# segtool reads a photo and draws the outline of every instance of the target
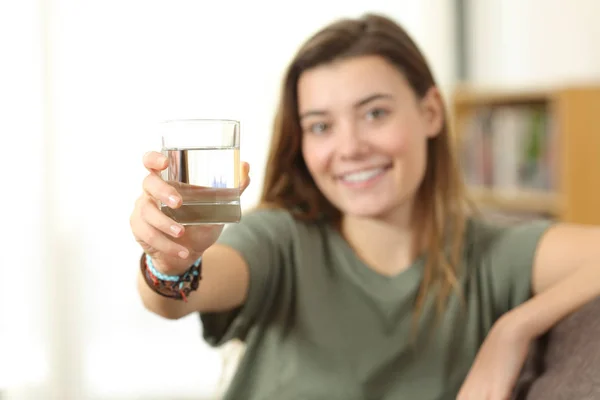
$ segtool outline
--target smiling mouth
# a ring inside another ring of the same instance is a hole
[[[367,182],[381,175],[391,168],[393,164],[390,164],[385,166],[367,169],[351,173],[340,175],[336,178],[343,182],[352,184],[361,183]]]

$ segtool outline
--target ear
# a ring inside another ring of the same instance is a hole
[[[440,92],[437,87],[431,87],[421,100],[421,110],[424,123],[426,129],[425,132],[427,137],[434,137],[438,135],[442,129],[444,122],[444,103]]]

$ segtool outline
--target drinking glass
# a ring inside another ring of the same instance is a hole
[[[167,121],[160,124],[162,143],[161,152],[168,158],[168,167],[161,172],[162,179],[175,188],[182,197],[182,205],[174,209],[161,202],[160,208],[163,213],[183,225],[190,225],[236,223],[241,219],[240,194],[240,121],[227,120],[189,119]]]

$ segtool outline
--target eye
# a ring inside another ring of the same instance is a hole
[[[307,130],[311,133],[316,134],[320,134],[324,133],[330,128],[329,124],[322,122],[317,122],[319,123],[314,123],[310,125],[309,125]]]
[[[387,111],[381,108],[375,108],[367,112],[366,117],[369,120],[375,120],[380,119],[386,116],[388,113]]]

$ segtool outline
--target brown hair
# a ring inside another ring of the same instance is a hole
[[[305,164],[301,151],[302,135],[298,112],[297,83],[303,71],[332,61],[358,56],[379,55],[396,67],[406,78],[418,98],[422,98],[436,83],[424,56],[403,28],[391,20],[380,15],[367,14],[358,19],[340,19],[315,34],[301,47],[288,68],[284,78],[280,102],[274,124],[274,134],[270,149],[260,204],[264,207],[276,207],[288,209],[299,219],[316,221],[324,218],[329,222],[339,226],[342,214],[325,197],[316,186]],[[413,224],[415,228],[414,256],[426,253],[427,257],[424,276],[416,302],[415,322],[431,288],[438,285],[438,310],[440,314],[452,288],[457,288],[457,269],[460,263],[467,215],[464,186],[449,133],[447,118],[440,133],[429,139],[427,146],[427,164],[425,174],[416,196]]]

